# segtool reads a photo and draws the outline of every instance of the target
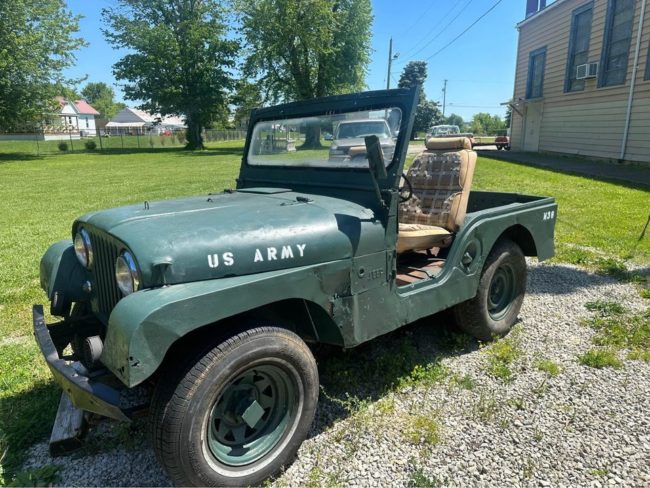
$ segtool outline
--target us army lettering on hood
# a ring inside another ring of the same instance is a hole
[[[274,247],[261,248],[256,248],[253,260],[253,263],[269,261],[294,259],[304,257],[306,243],[294,245],[285,245]],[[229,267],[235,264],[235,255],[231,252],[226,252],[222,253],[214,253],[207,256],[209,268],[217,268],[221,265]]]

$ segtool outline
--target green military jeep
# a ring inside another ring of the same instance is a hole
[[[51,371],[77,408],[115,419],[129,420],[134,412],[123,399],[144,385],[152,393],[146,402],[152,425],[152,439],[157,456],[174,482],[180,485],[257,485],[291,460],[310,429],[319,397],[319,373],[308,344],[323,343],[350,348],[452,306],[460,328],[484,341],[507,333],[516,320],[526,288],[526,256],[552,257],[556,206],[554,199],[506,193],[470,191],[476,156],[464,137],[432,138],[403,176],[417,96],[416,90],[389,90],[311,100],[253,111],[236,189],[177,200],[153,202],[90,213],[74,222],[70,239],[52,245],[41,261],[41,283],[60,322],[46,325],[42,306],[34,306],[34,333]],[[392,136],[380,138],[375,134],[355,134],[359,142],[338,149],[334,160],[325,133],[334,134],[342,121],[383,119]],[[296,151],[275,141],[294,141]]]

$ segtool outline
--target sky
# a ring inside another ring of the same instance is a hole
[[[476,112],[487,112],[503,116],[506,109],[499,104],[512,98],[517,42],[516,24],[524,18],[526,0],[420,0],[373,0],[372,54],[367,79],[368,90],[386,88],[389,40],[393,38],[393,53],[399,55],[392,65],[390,85],[395,88],[405,64],[413,60],[428,60],[428,78],[424,86],[427,97],[442,104],[444,79],[448,80],[445,114],[456,113],[468,121]],[[88,77],[86,82],[102,81],[114,86],[118,101],[122,101],[122,92],[112,74],[112,66],[125,53],[112,49],[104,39],[102,33],[101,9],[116,4],[115,0],[67,0],[68,7],[75,14],[81,14],[80,34],[90,45],[76,52],[77,64],[65,73],[71,77]],[[496,6],[464,34],[461,33],[496,4]]]

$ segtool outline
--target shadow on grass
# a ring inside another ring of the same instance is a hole
[[[617,272],[624,273],[617,268],[613,269],[601,267],[596,267],[593,272],[580,268],[576,268],[563,264],[552,264],[529,269],[529,279],[527,293],[562,295],[573,293],[581,289],[591,288],[607,284],[610,278],[616,279],[620,281],[629,281],[621,274],[620,276]],[[649,271],[646,269],[640,269],[634,271],[640,275]]]
[[[51,432],[62,390],[52,382],[39,384],[31,389],[23,391],[15,395],[3,398],[0,404],[0,433],[2,437],[0,447],[0,452],[6,449],[6,454],[2,462],[6,479],[11,479],[16,472],[20,470],[28,449],[31,445],[48,437]]]
[[[478,348],[478,341],[456,330],[451,309],[428,317],[350,350],[342,351],[338,348],[320,347],[314,352],[318,363],[322,390],[315,421],[310,432],[311,438],[326,430],[335,422],[351,415],[353,406],[361,401],[376,401],[399,386],[401,381],[410,377],[417,367],[437,366],[444,358],[470,353]],[[561,264],[529,267],[528,293],[564,295],[583,289],[606,285],[610,278],[588,271]]]
[[[38,155],[30,153],[19,152],[13,153],[6,153],[0,152],[0,164],[15,162],[26,161],[40,160],[44,159],[44,155]]]
[[[102,150],[90,151],[74,151],[43,154],[38,155],[30,153],[19,152],[11,153],[4,153],[0,152],[0,164],[30,161],[43,160],[47,157],[54,157],[64,155],[86,155],[109,156],[135,154],[175,154],[185,157],[204,157],[227,156],[236,156],[239,158],[243,153],[243,147],[215,147],[197,151],[190,151],[180,147],[174,147],[172,148],[106,148]]]
[[[176,147],[172,148],[127,148],[123,149],[119,148],[107,148],[100,151],[95,151],[91,154],[114,156],[120,154],[151,154],[172,153],[184,156],[193,157],[219,156],[232,155],[241,156],[243,152],[243,148],[239,147],[224,147],[208,148],[203,150],[193,151],[187,150],[181,147]]]
[[[503,161],[523,166],[536,168],[569,175],[582,177],[592,180],[615,184],[627,188],[646,191],[650,190],[650,169],[635,166],[588,160],[581,160],[564,156],[548,156],[531,153],[508,152],[478,149],[478,155],[482,157]]]
[[[318,347],[315,354],[319,369],[321,388],[321,393],[314,423],[311,428],[309,437],[315,436],[326,430],[335,422],[351,415],[355,404],[365,401],[375,402],[388,393],[399,388],[404,381],[408,382],[417,367],[423,368],[439,366],[442,359],[449,357],[465,354],[478,349],[478,341],[458,331],[455,327],[452,315],[448,310],[421,320],[350,350],[331,347]]]

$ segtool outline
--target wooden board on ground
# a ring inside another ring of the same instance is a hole
[[[87,430],[87,423],[84,411],[75,407],[67,393],[63,392],[60,401],[49,444],[49,448],[51,456],[57,456],[65,454],[80,447],[83,443],[83,439]]]

